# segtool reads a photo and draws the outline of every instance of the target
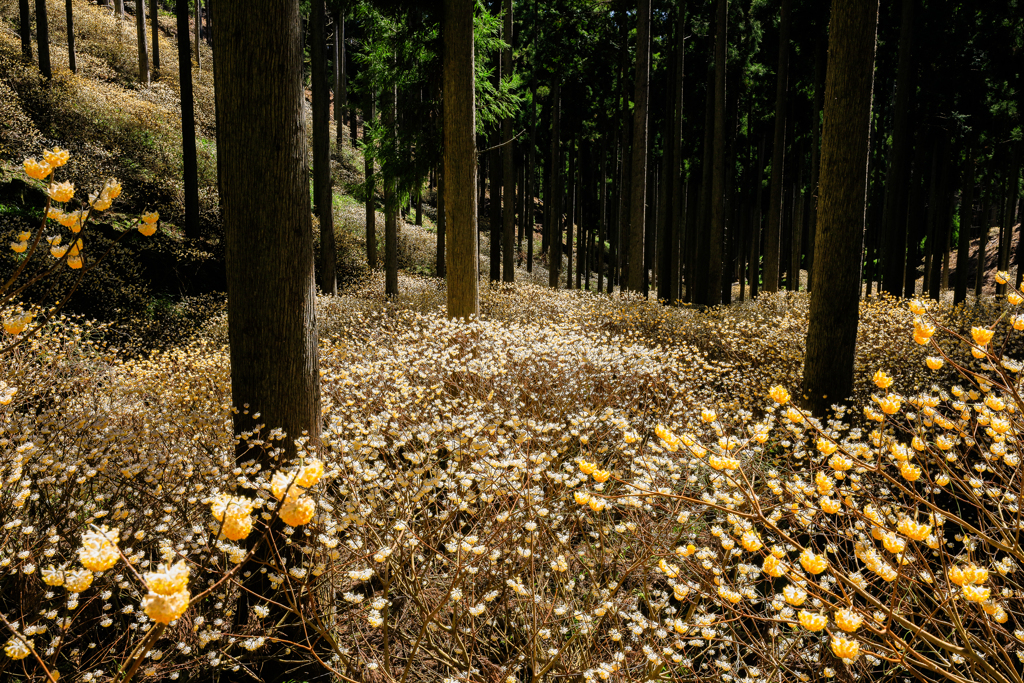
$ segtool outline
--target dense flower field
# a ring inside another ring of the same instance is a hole
[[[834,419],[821,424],[794,406],[807,298],[783,295],[704,314],[631,299],[558,292],[523,284],[485,292],[482,320],[467,324],[444,320],[444,292],[427,278],[405,278],[399,301],[384,300],[382,282],[319,303],[325,427],[322,452],[304,449],[303,467],[264,471],[253,461],[235,462],[224,319],[217,316],[188,344],[122,359],[87,322],[56,321],[5,357],[0,414],[0,568],[0,607],[7,632],[2,675],[43,680],[45,670],[83,681],[118,680],[137,660],[139,676],[165,680],[254,667],[301,618],[307,637],[289,643],[296,662],[307,657],[348,680],[692,680],[790,680],[834,676],[889,680],[900,674],[933,678],[952,668],[965,680],[1013,681],[1018,669],[1019,565],[1019,365],[1007,356],[1018,321],[1012,301],[989,301],[968,310],[884,300],[865,301],[857,398]],[[276,558],[262,567],[268,588],[239,619],[239,598],[248,579],[235,571],[271,520],[286,520]],[[269,426],[246,439],[254,446],[286,437]],[[1007,310],[991,335],[979,329]]]

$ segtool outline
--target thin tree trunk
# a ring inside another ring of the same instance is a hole
[[[896,88],[896,96],[892,136],[892,147],[890,167],[886,179],[886,197],[882,228],[884,240],[882,290],[896,295],[900,294],[907,248],[906,213],[906,183],[910,168],[911,137],[909,129],[912,68],[913,18],[915,0],[903,0]]]
[[[527,272],[533,273],[533,265],[535,229],[536,166],[536,81],[531,79],[530,130],[528,156],[526,173],[527,193],[527,209],[525,217],[526,222],[527,252]]]
[[[185,213],[185,233],[187,238],[194,239],[200,237],[198,187],[198,170],[196,144],[194,102],[189,34],[189,13],[187,3],[181,2],[175,6],[177,24],[178,46],[179,82],[181,109],[182,149],[183,161],[183,182]]]
[[[776,89],[775,124],[772,161],[771,166],[770,204],[764,254],[763,291],[771,293],[779,290],[781,226],[784,183],[783,173],[786,141],[785,137],[787,112],[790,17],[791,0],[782,0],[780,23],[779,50]]]
[[[65,8],[66,10],[66,17],[68,48],[69,69],[73,73],[77,73],[75,45],[74,24],[73,9],[72,0],[66,0]]]
[[[759,291],[760,240],[762,216],[764,171],[766,164],[767,144],[766,135],[762,133],[758,154],[758,167],[754,206],[751,219],[751,226],[749,272],[750,294],[751,299],[755,299]]]
[[[577,169],[576,141],[570,138],[568,146],[569,166],[567,181],[566,244],[566,289],[572,289],[573,279],[573,257],[575,217],[575,208],[578,201],[577,192],[578,185],[576,177]]]
[[[709,248],[709,260],[708,305],[719,305],[722,301],[723,275],[723,257],[726,215],[726,185],[725,152],[726,104],[727,0],[717,0],[717,24],[715,58],[715,122],[714,137],[710,243]]]
[[[21,49],[24,59],[29,61],[33,60],[33,56],[31,44],[31,21],[29,0],[19,0],[19,35],[21,43]]]
[[[333,72],[334,80],[334,103],[333,116],[336,127],[336,139],[339,156],[345,135],[344,131],[347,109],[347,70],[345,64],[345,16],[343,10],[338,10],[334,19],[335,31],[332,49]]]
[[[950,142],[946,133],[940,133],[941,136],[938,173],[936,179],[936,189],[933,224],[931,229],[934,240],[934,247],[931,254],[931,263],[930,278],[927,284],[929,296],[937,301],[940,297],[942,282],[943,261],[947,250],[947,245],[949,226],[949,215],[947,193],[951,184],[950,179],[951,162],[950,157]]]
[[[43,78],[50,79],[52,76],[48,28],[48,20],[46,0],[36,0],[35,5],[36,9],[37,45],[39,60],[39,68]]]
[[[494,148],[489,153],[488,165],[490,173],[489,184],[490,195],[488,207],[489,211],[490,241],[490,281],[497,282],[501,280],[501,253],[503,241],[503,227],[502,204],[503,169],[501,161],[501,148]]]
[[[201,0],[194,0],[194,40],[196,63],[197,69],[201,70],[202,66],[201,51]],[[122,6],[121,13],[123,18],[123,0],[115,0],[115,5],[120,2]],[[303,39],[300,31],[299,39],[301,44]],[[300,64],[299,74],[303,66]]]
[[[139,69],[139,78],[144,87],[149,87],[150,83],[150,73],[146,31],[145,0],[137,0],[135,6]]]
[[[396,171],[387,163],[382,163],[385,221],[385,293],[387,297],[398,297],[398,225],[399,212]],[[386,135],[391,147],[389,156],[394,159],[395,150],[397,102],[397,86],[393,84],[388,86],[384,108]],[[392,64],[395,58],[393,52]]]
[[[820,119],[823,105],[823,87],[827,53],[825,45],[826,40],[822,37],[818,42],[815,60],[812,127],[811,176],[809,223],[807,232],[808,236],[807,255],[807,290],[812,291],[814,267],[816,227],[817,223],[820,167],[821,127]]]
[[[159,23],[158,0],[150,0],[150,10],[152,38],[152,66],[154,71],[158,71],[160,67],[159,36]],[[68,0],[69,14],[70,17],[70,0]],[[142,2],[145,0],[136,0]]]
[[[977,253],[974,294],[977,299],[982,296],[986,270],[986,248],[988,240],[990,228],[989,217],[989,194],[992,188],[988,187],[983,192],[982,208],[980,215],[980,223],[981,231]]]
[[[446,278],[446,230],[444,177],[443,170],[440,170],[437,175],[437,222],[436,245],[436,275],[441,278]]]
[[[832,0],[821,163],[820,196],[815,285],[811,298],[802,394],[816,416],[823,416],[830,405],[846,400],[853,388],[853,372],[859,312],[861,257],[866,201],[866,163],[869,146],[874,61],[879,0]]]
[[[714,101],[715,83],[713,67],[709,61],[707,80],[703,157],[701,167],[701,179],[696,231],[695,251],[693,255],[694,282],[693,303],[700,305],[707,305],[710,299],[710,217],[713,179],[714,109]]]
[[[964,164],[962,174],[962,183],[959,227],[956,281],[954,295],[954,304],[959,303],[966,300],[970,259],[970,239],[973,217],[974,165],[973,148],[968,144],[964,151]]]
[[[479,314],[477,242],[477,214],[475,184],[476,175],[474,25],[472,0],[444,0],[443,34],[444,38],[443,72],[444,112],[444,171],[446,224],[451,233],[450,246],[451,257],[447,270],[447,314],[449,318],[469,319]]]
[[[312,28],[311,33],[312,99],[314,211],[318,217],[320,226],[320,287],[323,294],[337,295],[337,282],[336,267],[337,257],[333,221],[333,198],[330,162],[330,99],[328,79],[326,47],[326,30],[327,16],[324,0],[312,0],[311,11]]]
[[[926,232],[926,213],[924,207],[924,195],[922,186],[925,178],[924,165],[927,152],[927,146],[922,140],[917,146],[914,163],[912,168],[911,181],[908,203],[907,222],[908,241],[907,260],[904,282],[904,298],[911,298],[915,296],[918,268],[921,262],[921,255],[919,251],[920,243]]]
[[[685,45],[686,35],[685,29],[686,7],[686,0],[681,0],[677,9],[675,79],[673,84],[674,90],[674,114],[671,136],[671,161],[669,169],[669,186],[672,197],[668,206],[669,214],[666,218],[667,232],[666,236],[668,267],[666,273],[668,281],[667,298],[670,304],[675,305],[681,298],[680,286],[683,231],[684,226],[685,206],[684,167],[682,149],[684,110]]]
[[[377,252],[375,196],[375,172],[371,149],[367,148],[364,152],[365,200],[365,228],[368,266],[372,269],[377,267],[378,257]],[[369,101],[369,111],[367,121],[374,121],[376,117],[376,95],[372,89],[366,96]]]
[[[515,175],[513,155],[513,122],[511,117],[507,117],[502,120],[503,191],[504,198],[502,212],[503,256],[503,281],[509,283],[515,280],[514,264],[515,216]],[[501,57],[502,65],[501,72],[504,77],[510,77],[512,73],[513,11],[512,0],[503,0],[503,15],[504,22],[503,39],[510,47],[502,51]]]
[[[637,52],[634,85],[634,106],[630,203],[629,224],[629,250],[627,259],[625,288],[637,292],[642,292],[646,269],[644,262],[645,251],[647,162],[648,158],[648,107],[651,51],[650,40],[651,0],[639,0],[637,19]]]
[[[551,91],[552,101],[552,119],[549,197],[545,198],[545,204],[550,203],[548,226],[548,237],[549,287],[557,288],[562,255],[561,218],[561,177],[560,124],[560,83],[556,81]]]

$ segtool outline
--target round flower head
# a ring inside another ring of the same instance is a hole
[[[313,500],[305,496],[301,496],[296,499],[288,499],[282,506],[280,510],[280,517],[287,525],[295,527],[308,523],[313,517],[315,510],[315,504]]]
[[[743,548],[749,552],[754,552],[761,548],[763,544],[754,531],[748,529],[741,537],[740,542]]]
[[[32,651],[32,644],[31,639],[27,641],[18,635],[14,635],[8,640],[4,648],[5,655],[14,660],[20,660],[26,658]]]
[[[842,659],[852,660],[857,658],[859,654],[859,643],[855,640],[851,640],[841,636],[832,637],[831,644],[831,649],[836,656]]]
[[[982,327],[972,327],[971,330],[972,337],[977,345],[984,347],[990,342],[994,334],[994,330]]]
[[[850,609],[844,609],[835,612],[835,620],[838,627],[846,632],[853,633],[863,624],[863,617],[859,614]]]
[[[823,630],[827,625],[828,620],[826,616],[809,612],[805,610],[800,610],[798,615],[799,624],[809,631],[815,632]]]
[[[139,233],[146,237],[149,237],[156,233],[158,227],[154,224],[150,224],[142,223],[137,228]]]
[[[282,470],[275,473],[271,480],[271,491],[275,498],[282,500],[287,496],[288,500],[292,500],[296,498],[304,492],[305,489],[292,480],[297,479],[296,473]]]
[[[63,203],[69,201],[73,197],[75,189],[73,183],[65,181],[60,183],[52,183],[47,189],[47,193],[52,200]]]
[[[249,514],[241,517],[235,516],[227,516],[223,521],[220,530],[222,535],[229,540],[234,541],[244,540],[251,533],[253,520]]]
[[[785,388],[780,385],[775,385],[769,390],[769,395],[772,400],[781,405],[788,403],[791,397],[789,392]]]
[[[596,464],[585,460],[581,460],[578,465],[581,472],[585,475],[591,475],[597,468]]]
[[[882,370],[878,370],[873,377],[873,381],[880,389],[887,389],[892,385],[893,381],[892,377]]]
[[[658,424],[655,429],[655,433],[662,441],[665,445],[666,449],[672,452],[676,452],[678,450],[681,443],[680,439],[662,424]]]
[[[936,356],[928,356],[925,361],[928,368],[932,370],[938,370],[942,368],[944,364],[944,360],[940,357]]]
[[[62,166],[69,160],[70,155],[68,151],[55,147],[51,150],[44,150],[43,157],[50,166],[54,168]]]
[[[29,312],[7,320],[3,324],[4,329],[7,334],[16,335],[22,333],[30,323],[33,318],[33,314]]]
[[[805,570],[812,574],[821,574],[828,566],[828,561],[823,554],[814,554],[810,549],[806,549],[800,553],[799,561]]]
[[[47,161],[37,161],[33,158],[27,158],[24,162],[24,169],[27,175],[33,179],[42,180],[46,178],[52,172],[53,168]]]
[[[1015,306],[1020,304],[1020,303],[1024,302],[1024,298],[1017,291],[1012,291],[1007,294],[1007,300],[1010,304]]]
[[[596,483],[603,483],[607,481],[610,477],[610,472],[607,470],[596,470],[592,475]]]
[[[149,225],[155,224],[159,219],[159,212],[152,212],[146,213],[141,216],[141,221],[146,224]]]
[[[1006,271],[998,271],[995,276],[995,279],[998,284],[1004,285],[1008,283],[1009,279],[1009,273]]]
[[[921,541],[926,539],[931,533],[931,526],[926,524],[920,524],[908,518],[904,518],[898,523],[897,528],[900,533],[914,541]]]
[[[82,537],[82,547],[78,550],[81,563],[86,569],[96,572],[108,570],[116,564],[119,559],[117,544],[119,534],[118,530],[109,531],[104,525],[99,531],[86,531]]]
[[[55,569],[51,566],[41,570],[41,575],[45,584],[52,587],[62,586],[64,582],[64,571],[60,569]]]
[[[25,240],[18,241],[9,243],[11,250],[17,253],[24,253],[28,248],[28,242],[29,241]]]
[[[798,607],[802,605],[806,599],[807,595],[806,591],[793,584],[790,584],[784,587],[783,594],[785,601],[794,606]]]
[[[168,624],[182,615],[189,605],[190,594],[187,589],[170,595],[164,595],[150,591],[141,603],[145,614],[157,623]]]
[[[80,569],[71,571],[66,573],[64,584],[69,593],[80,593],[89,588],[93,580],[93,573],[87,569]]]
[[[170,595],[178,593],[186,589],[190,572],[189,566],[182,560],[169,567],[161,564],[156,572],[147,572],[144,577],[146,584],[150,591],[162,595]]]
[[[773,555],[768,555],[763,562],[762,567],[763,571],[770,576],[777,578],[781,577],[784,572],[784,568],[781,563],[780,560]]]

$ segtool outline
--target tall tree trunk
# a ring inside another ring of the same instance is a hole
[[[607,210],[608,206],[607,197],[608,192],[607,175],[607,157],[606,138],[603,134],[600,141],[598,176],[599,188],[599,205],[598,228],[596,251],[594,259],[595,270],[597,279],[596,286],[596,291],[601,294],[604,289],[605,263],[605,241],[607,237]]]
[[[1015,145],[1008,157],[1005,195],[1002,224],[1002,237],[999,256],[999,270],[1009,272],[1010,256],[1018,191],[1018,179],[1020,170],[1018,149]],[[997,294],[1001,296],[1006,294],[1007,285],[997,285]]]
[[[35,0],[36,11],[37,45],[39,60],[39,68],[43,78],[50,79],[52,76],[48,28],[48,20],[46,0]]]
[[[882,228],[882,233],[884,241],[882,291],[900,295],[907,247],[906,212],[906,182],[910,169],[910,146],[911,138],[909,128],[912,67],[913,16],[915,0],[903,0],[896,88],[896,96],[892,136],[892,147],[889,171],[886,177],[886,197]]]
[[[707,84],[704,135],[703,157],[701,165],[701,179],[698,210],[697,216],[695,250],[693,255],[694,275],[693,281],[694,289],[692,302],[701,305],[707,305],[710,298],[710,217],[713,179],[714,109],[715,82],[713,65],[709,62],[707,77]]]
[[[396,141],[397,85],[390,84],[386,93],[385,98],[384,112],[387,144],[390,144],[389,154],[382,166],[385,220],[385,294],[389,297],[398,297],[398,229],[399,207],[397,189],[397,174],[392,161],[397,154]],[[392,65],[395,58],[393,52]]]
[[[915,296],[918,268],[921,262],[921,255],[919,251],[920,242],[926,233],[923,184],[925,178],[924,167],[928,147],[922,139],[916,146],[915,156],[911,173],[911,181],[908,201],[907,224],[908,240],[907,259],[904,280],[904,298],[911,298]]]
[[[31,21],[29,0],[19,0],[19,35],[21,43],[21,49],[24,59],[31,61],[33,58],[31,43]]]
[[[189,36],[189,12],[187,2],[178,2],[175,8],[177,23],[179,79],[181,110],[182,147],[183,163],[183,182],[185,213],[185,236],[191,240],[200,237],[198,187],[198,171],[195,128],[194,97],[192,79],[192,67]]]
[[[552,103],[552,117],[549,196],[544,199],[546,205],[550,202],[548,225],[548,238],[549,286],[557,289],[562,253],[561,218],[561,169],[562,163],[560,147],[560,83],[556,81],[551,91]]]
[[[497,282],[501,280],[501,252],[503,239],[502,235],[503,229],[502,202],[503,168],[501,161],[501,148],[494,148],[488,154],[488,164],[490,172],[489,184],[490,194],[489,203],[490,249],[489,253],[490,263],[490,281]]]
[[[802,189],[803,179],[802,158],[797,158],[797,181],[794,185],[794,193],[791,226],[790,258],[789,277],[787,283],[787,290],[793,292],[799,292],[802,239],[803,232],[804,196]]]
[[[650,42],[651,0],[639,0],[637,19],[637,52],[634,85],[634,110],[632,148],[632,157],[629,226],[629,247],[625,288],[633,291],[642,292],[645,270],[644,263],[644,244],[646,201],[648,126],[648,105],[651,49]]]
[[[723,275],[723,256],[726,215],[726,186],[725,151],[726,106],[727,4],[727,0],[717,0],[717,23],[715,57],[715,123],[714,136],[710,242],[709,249],[709,260],[708,305],[719,305],[722,301]]]
[[[671,160],[669,170],[669,189],[672,197],[668,205],[669,213],[666,218],[667,233],[666,237],[668,269],[665,271],[668,282],[666,297],[673,306],[680,300],[681,248],[683,233],[685,211],[684,164],[682,149],[684,110],[685,40],[686,1],[681,0],[677,9],[675,79],[673,83],[674,93],[673,123],[671,133]]]
[[[936,179],[936,186],[935,206],[932,230],[934,241],[934,247],[931,253],[931,263],[930,278],[927,284],[929,296],[934,299],[938,300],[941,292],[943,263],[947,248],[948,232],[950,228],[949,221],[949,206],[948,193],[951,183],[950,141],[947,133],[940,132],[941,137],[938,175]]]
[[[299,0],[252,0],[225,5],[220,16],[225,35],[245,36],[245,40],[225,41],[215,62],[219,154],[223,156],[221,186],[225,242],[232,405],[239,406],[233,417],[234,434],[256,431],[258,425],[282,429],[288,437],[280,442],[284,455],[273,461],[269,448],[255,454],[265,471],[284,465],[296,455],[295,440],[308,434],[307,451],[318,452],[322,420],[320,405],[317,321],[315,303],[313,239],[311,220],[305,120],[301,85],[295,77],[302,59],[298,34]],[[252,603],[266,600],[267,580],[258,570],[261,562],[277,562],[269,551],[262,551],[246,568],[246,590],[236,613],[236,625],[248,623]],[[294,668],[271,656],[255,674],[266,680],[312,677],[309,667]],[[281,634],[305,647],[311,645],[302,632],[285,628]],[[239,459],[255,457],[243,439],[237,449]],[[252,107],[253,102],[270,103],[274,106]],[[275,608],[275,621],[285,616]]]
[[[122,21],[124,18],[124,0],[113,0],[114,4],[114,12]]]
[[[311,39],[312,107],[314,211],[318,217],[320,226],[320,285],[322,293],[333,296],[337,294],[336,262],[337,258],[333,221],[333,198],[330,161],[330,98],[328,78],[326,47],[326,30],[327,16],[324,0],[312,0],[311,13]]]
[[[340,156],[344,136],[344,127],[348,104],[346,56],[345,43],[345,10],[338,10],[335,17],[335,34],[333,44],[334,85],[334,109],[333,114],[336,127],[336,136],[338,152]]]
[[[194,0],[194,44],[197,69],[201,70],[202,66],[201,49],[201,0]],[[122,18],[123,16],[123,0],[115,0],[115,7],[118,2],[122,3]],[[301,44],[303,39],[300,29],[299,38]],[[301,63],[299,66],[299,73],[303,72]]]
[[[760,289],[759,280],[760,246],[761,225],[762,221],[763,191],[764,172],[766,164],[767,146],[766,134],[762,134],[761,140],[759,145],[757,178],[754,204],[751,218],[750,255],[749,266],[750,298],[755,299]]]
[[[770,293],[778,292],[781,248],[781,226],[784,183],[783,172],[786,142],[785,138],[787,113],[790,18],[791,0],[782,0],[780,22],[779,50],[777,74],[773,152],[771,167],[770,204],[764,254],[763,283],[763,291]]]
[[[569,168],[567,182],[566,243],[566,254],[567,258],[566,269],[566,289],[572,289],[573,279],[573,257],[575,217],[575,211],[578,200],[577,164],[576,143],[575,139],[570,139],[568,146]]]
[[[365,202],[365,228],[368,266],[372,269],[377,268],[378,256],[377,251],[375,194],[376,186],[374,163],[371,149],[366,148],[364,152]],[[376,95],[371,86],[370,90],[366,95],[369,105],[369,109],[366,121],[373,122],[376,118]]]
[[[515,276],[514,268],[515,210],[515,174],[513,157],[514,147],[512,143],[513,137],[513,122],[511,117],[505,117],[502,122],[503,189],[502,224],[503,269],[502,278],[504,282],[514,282]],[[503,0],[503,17],[504,21],[503,40],[509,45],[508,49],[502,50],[501,59],[502,64],[501,72],[504,77],[510,77],[512,72],[513,14],[512,0]]]
[[[158,0],[150,0],[150,10],[152,41],[152,66],[154,71],[158,71],[160,67],[159,36],[159,23]],[[70,0],[68,0],[69,14],[70,17]],[[137,0],[142,3],[145,0]]]
[[[820,207],[818,224],[815,287],[811,296],[803,385],[803,392],[809,408],[818,416],[823,416],[831,404],[846,400],[852,391],[855,349],[859,315],[861,256],[866,204],[866,163],[869,146],[874,61],[879,0],[832,0],[830,37],[823,130],[820,188]]]
[[[811,182],[809,220],[807,232],[808,236],[807,253],[807,290],[811,291],[813,284],[816,230],[818,210],[821,134],[821,124],[820,120],[823,104],[824,76],[826,65],[827,50],[825,46],[826,42],[825,38],[820,38],[817,45],[814,72],[814,86],[812,120]]]
[[[979,218],[981,231],[977,250],[974,294],[977,299],[982,296],[983,288],[985,279],[986,263],[986,248],[988,240],[990,228],[989,215],[989,199],[991,188],[983,188],[982,197],[982,206]]]
[[[535,229],[536,165],[536,100],[536,81],[531,79],[530,130],[529,147],[528,151],[526,175],[527,193],[527,209],[525,217],[527,228],[527,272],[533,273],[533,265]]]
[[[451,234],[449,242],[451,256],[447,269],[447,314],[449,318],[471,318],[479,314],[477,242],[477,214],[475,184],[476,175],[474,25],[473,0],[444,0],[443,34],[444,38],[443,72],[444,112],[444,169],[446,225]]]
[[[444,175],[443,169],[438,172],[437,191],[437,220],[436,243],[436,273],[439,278],[446,278],[446,229]]]
[[[72,73],[77,73],[75,45],[74,22],[72,0],[66,0],[65,8],[66,12],[66,22],[67,30],[68,50],[69,68]]]
[[[146,31],[145,0],[136,0],[135,7],[138,53],[139,69],[139,76],[140,82],[143,86],[148,88],[150,84],[150,71]]]
[[[954,304],[959,303],[966,300],[970,259],[970,240],[973,216],[974,166],[973,148],[969,143],[965,148],[962,175],[961,203],[960,208],[956,280],[954,295]]]

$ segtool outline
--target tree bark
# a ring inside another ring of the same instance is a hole
[[[150,10],[152,38],[152,66],[154,71],[160,70],[160,62],[159,41],[158,37],[159,31],[159,23],[158,0],[150,0]],[[68,0],[69,14],[70,17],[70,0]],[[145,0],[137,0],[142,3]]]
[[[852,389],[860,288],[861,259],[866,202],[866,165],[869,146],[874,61],[879,0],[833,0],[832,6],[821,159],[820,202],[817,242],[815,287],[811,296],[803,386],[808,407],[818,416],[823,416],[830,405],[847,399]]]
[[[326,41],[326,28],[327,16],[324,0],[312,0],[311,11],[311,48],[312,98],[314,211],[318,217],[320,226],[320,285],[322,293],[333,296],[337,294],[336,262],[337,258],[333,221],[333,203],[330,161],[330,98],[327,68]]]
[[[33,54],[31,44],[31,21],[29,0],[19,0],[19,35],[21,43],[21,49],[24,59],[31,61],[33,58]]]
[[[469,319],[479,314],[477,239],[475,110],[475,80],[473,20],[474,4],[472,0],[444,0],[443,34],[444,38],[443,72],[444,112],[444,169],[446,226],[450,233],[451,258],[447,265],[447,314],[449,318]]]
[[[699,305],[707,305],[710,299],[710,217],[713,180],[713,157],[715,120],[714,115],[714,98],[715,84],[713,64],[709,61],[707,74],[704,136],[697,218],[695,233],[694,251],[692,260],[694,275],[692,282],[693,286],[693,295],[692,302]]]
[[[979,218],[981,231],[977,253],[976,262],[975,285],[974,293],[976,298],[981,297],[985,278],[986,264],[986,248],[990,229],[989,220],[989,199],[991,188],[983,188],[982,197],[982,206]]]
[[[907,247],[906,210],[906,183],[910,168],[910,144],[911,138],[909,129],[912,68],[913,17],[915,0],[903,0],[896,88],[896,96],[892,136],[891,160],[886,180],[886,197],[882,228],[884,242],[882,291],[900,295]]]
[[[710,242],[709,246],[708,295],[708,304],[713,306],[722,303],[723,273],[723,241],[725,234],[726,208],[725,130],[726,126],[726,106],[727,0],[717,0],[717,24],[715,58],[715,124],[713,150],[713,163]]]
[[[179,2],[175,7],[177,23],[178,46],[179,84],[180,94],[183,168],[183,184],[185,211],[185,236],[191,240],[200,237],[199,222],[198,171],[195,128],[194,99],[192,79],[192,67],[189,34],[189,13],[187,3]]]
[[[368,265],[372,269],[377,268],[378,256],[377,252],[375,192],[376,188],[375,165],[371,150],[368,146],[364,152],[365,200],[365,227]],[[366,120],[371,122],[376,119],[376,95],[371,88],[366,96],[369,101],[369,109]]]
[[[44,78],[49,79],[52,77],[48,29],[48,17],[47,13],[46,0],[36,0],[35,4],[36,10],[37,46],[39,61],[39,68],[41,73]]]
[[[229,310],[228,322],[233,405],[239,409],[234,416],[235,433],[255,430],[257,423],[285,430],[288,438],[281,444],[287,454],[296,452],[292,441],[307,433],[311,447],[318,445],[321,422],[314,285],[313,248],[302,85],[289,75],[296,73],[302,57],[297,36],[299,0],[251,0],[243,5],[226,4],[220,16],[225,35],[234,39],[224,41],[215,64],[217,84],[216,106],[220,115],[219,149],[223,157],[222,197]]]
[[[444,175],[443,169],[438,173],[437,196],[437,222],[436,245],[436,273],[439,278],[446,278],[446,232]]]
[[[137,37],[139,70],[139,78],[144,87],[149,87],[150,83],[150,71],[146,31],[145,0],[137,0],[135,7]]]
[[[625,289],[642,292],[645,273],[644,255],[646,200],[648,128],[648,107],[651,51],[650,40],[651,0],[639,0],[637,19],[637,52],[634,85],[634,105],[629,226],[629,248],[627,260]]]
[[[946,132],[940,132],[941,136],[938,173],[935,186],[936,190],[934,204],[933,223],[931,228],[933,240],[933,247],[931,253],[931,264],[929,280],[926,284],[928,293],[931,298],[938,300],[942,289],[942,279],[943,263],[947,250],[948,233],[950,229],[950,219],[948,194],[951,183],[950,141]]]
[[[194,44],[197,69],[201,70],[202,66],[201,51],[201,0],[194,0]],[[115,5],[120,2],[122,6],[121,13],[123,18],[123,0],[115,0]],[[301,44],[303,40],[300,29],[299,39]],[[300,64],[300,74],[302,67]]]
[[[514,266],[515,212],[515,176],[513,155],[514,147],[512,143],[513,135],[513,122],[511,117],[505,117],[502,122],[503,201],[502,210],[502,230],[503,266],[502,280],[507,283],[515,282]],[[501,52],[501,73],[503,77],[511,77],[512,71],[513,12],[512,0],[503,0],[504,27],[503,40],[510,46]]]
[[[393,165],[397,150],[395,149],[396,139],[397,85],[392,84],[388,86],[384,108],[386,144],[390,146],[389,153],[382,163],[385,221],[385,293],[387,297],[396,297],[398,293],[398,224],[399,212],[396,170]]]
[[[490,195],[488,203],[490,240],[489,259],[489,278],[491,282],[497,282],[501,280],[501,252],[503,239],[502,234],[502,197],[503,171],[500,148],[496,148],[488,152],[489,185]]]
[[[340,156],[344,137],[344,127],[348,103],[345,39],[345,15],[344,10],[338,10],[335,19],[335,34],[333,44],[334,86],[334,109],[333,113],[336,126],[336,136],[338,152]]]
[[[73,9],[72,0],[66,0],[65,8],[66,10],[66,17],[68,48],[69,69],[73,73],[77,73],[75,45],[74,24]]]
[[[546,206],[550,202],[548,225],[548,241],[549,286],[557,289],[562,253],[561,218],[561,168],[562,164],[560,146],[560,84],[556,81],[551,91],[552,103],[552,119],[549,197],[544,198]]]
[[[807,255],[807,290],[812,291],[813,283],[816,227],[817,223],[820,167],[821,127],[820,119],[823,105],[824,75],[826,67],[825,61],[827,54],[825,46],[827,40],[823,38],[818,41],[815,59],[812,125],[811,178],[809,220],[807,232],[808,236]]]
[[[970,239],[973,217],[974,165],[973,149],[969,144],[965,147],[962,176],[962,184],[959,226],[956,280],[954,294],[954,304],[962,302],[966,299],[970,261]]]
[[[773,153],[771,167],[770,204],[764,254],[763,283],[763,291],[770,293],[778,292],[781,249],[781,223],[783,206],[785,145],[788,89],[788,71],[790,32],[790,12],[791,0],[782,0],[780,22],[779,50],[777,76]]]
[[[683,184],[684,167],[682,150],[684,110],[685,42],[686,37],[685,30],[686,6],[685,0],[681,0],[677,10],[675,82],[673,122],[671,134],[671,161],[669,169],[669,186],[671,195],[666,218],[666,246],[668,266],[665,272],[667,281],[666,297],[670,304],[675,305],[681,297],[680,286],[681,243],[683,238],[685,195]]]
[[[767,150],[766,134],[762,134],[758,154],[757,178],[754,204],[751,219],[750,253],[748,269],[750,298],[754,300],[760,290],[759,279],[760,243],[763,197],[763,181]]]
[[[530,137],[526,172],[527,178],[527,209],[525,217],[527,228],[527,272],[533,273],[533,266],[535,227],[535,214],[536,144],[536,81],[531,79],[530,130]]]

